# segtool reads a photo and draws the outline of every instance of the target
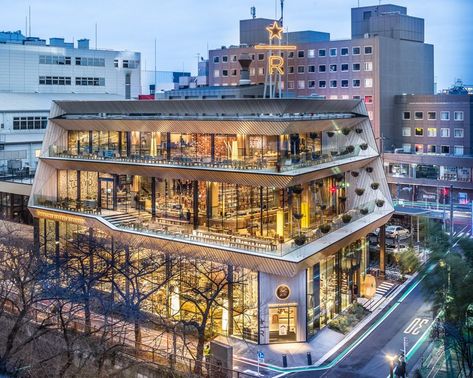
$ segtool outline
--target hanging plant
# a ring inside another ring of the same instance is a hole
[[[363,215],[367,215],[369,213],[369,209],[367,208],[362,208],[361,210],[360,208],[360,213]]]
[[[371,167],[367,167],[366,170],[366,172],[371,173],[373,172],[373,168]]]
[[[293,213],[293,217],[297,220],[301,220],[303,218],[303,214],[299,213]]]
[[[346,196],[339,196],[338,199],[341,200],[339,201],[343,203],[346,202],[347,198]]]
[[[348,223],[351,221],[352,217],[352,215],[346,213],[342,215],[342,219],[343,223],[347,224]]]
[[[303,189],[301,185],[296,185],[292,187],[292,191],[293,193],[298,195],[302,193]]]
[[[323,181],[318,181],[317,180],[316,185],[321,188],[321,186],[322,188],[324,184]]]
[[[327,136],[331,138],[332,137],[335,135],[335,132],[331,131],[328,131],[327,134]]]
[[[318,133],[314,132],[310,132],[309,135],[309,137],[313,140],[317,139],[318,137]]]
[[[346,147],[347,154],[348,153],[353,153],[355,149],[356,148],[352,145],[350,145]]]
[[[375,201],[377,207],[381,207],[383,206],[385,202],[384,200],[379,199]]]
[[[319,226],[320,231],[325,234],[329,232],[331,228],[331,225],[329,224],[323,224]]]
[[[359,172],[357,171],[351,171],[351,175],[354,177],[358,177],[359,176]]]
[[[344,175],[342,174],[338,174],[334,176],[334,177],[336,181],[336,182],[340,182],[344,179]]]
[[[364,188],[357,188],[356,187],[355,192],[358,196],[362,196],[364,194],[365,190]]]
[[[360,148],[363,150],[367,150],[368,146],[368,144],[366,143],[362,143],[361,145],[360,143]]]
[[[360,128],[356,128],[355,131],[357,134],[361,134],[363,131],[364,130]]]
[[[327,207],[327,205],[323,204],[322,204],[318,207],[320,207],[321,211],[325,211]]]
[[[342,131],[342,134],[346,136],[350,133],[351,129],[349,128],[345,128],[347,127],[343,128],[342,127],[341,133]]]
[[[374,190],[377,190],[378,189],[380,184],[378,182],[374,182],[371,184],[371,188]]]
[[[304,245],[307,239],[305,235],[301,234],[294,237],[294,241],[297,246],[301,246]]]

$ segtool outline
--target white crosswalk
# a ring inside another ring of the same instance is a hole
[[[377,308],[385,301],[387,297],[398,285],[394,283],[388,281],[384,281],[377,287],[374,297],[369,300],[362,306],[367,310],[372,312]]]

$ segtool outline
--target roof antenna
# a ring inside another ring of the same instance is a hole
[[[29,32],[29,37],[31,37],[31,6],[29,6],[29,29],[28,34]]]
[[[284,4],[284,0],[280,0],[281,12],[280,22],[280,26],[283,27],[283,20]]]
[[[250,13],[252,17],[252,19],[255,19],[256,17],[256,7],[254,6],[253,5],[250,9]]]

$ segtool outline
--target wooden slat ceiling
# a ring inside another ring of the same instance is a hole
[[[251,172],[238,170],[176,166],[157,165],[142,163],[128,163],[120,161],[115,162],[104,160],[88,160],[42,157],[41,160],[47,164],[57,169],[64,169],[90,171],[113,174],[122,174],[185,180],[210,181],[229,183],[252,186],[258,186],[282,188],[330,176],[342,172],[361,168],[376,159],[376,155],[371,156],[360,156],[355,158],[343,159],[301,170],[283,173],[256,171]]]
[[[336,100],[302,99],[234,99],[176,100],[138,101],[133,100],[113,101],[58,101],[54,102],[62,109],[63,114],[87,114],[106,113],[113,114],[136,113],[148,113],[211,114],[255,114],[259,113],[270,114],[319,113],[351,113],[366,116],[365,108],[359,106],[362,100]]]

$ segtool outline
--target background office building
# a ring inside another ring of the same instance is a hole
[[[402,143],[398,145],[394,153],[384,153],[385,168],[393,197],[410,201],[424,201],[444,203],[450,203],[450,199],[457,204],[468,205],[473,199],[472,171],[473,167],[472,149],[473,105],[473,95],[463,94],[439,94],[437,95],[400,95],[395,97],[395,121],[402,135]]]
[[[265,99],[240,100],[191,100],[84,102],[56,101],[53,105],[29,207],[35,218],[35,242],[40,252],[53,261],[70,242],[98,237],[107,244],[106,253],[114,254],[113,261],[132,259],[136,267],[150,255],[170,262],[135,282],[141,293],[149,285],[158,285],[166,271],[171,280],[145,302],[146,311],[187,319],[199,319],[199,313],[188,298],[196,295],[196,288],[210,290],[214,287],[201,271],[210,262],[214,269],[213,280],[231,277],[212,307],[211,333],[229,335],[262,344],[306,341],[361,295],[367,295],[375,281],[368,281],[366,235],[387,222],[393,209],[381,161],[364,104],[361,100]],[[188,263],[199,259],[198,270]],[[104,282],[101,289],[111,286]]]
[[[394,96],[402,93],[433,94],[434,88],[433,61],[433,46],[424,42],[424,19],[409,16],[405,7],[388,5],[352,8],[352,39],[332,41],[329,34],[315,31],[302,31],[285,33],[282,42],[297,46],[297,51],[283,52],[286,67],[283,82],[283,96],[302,96],[321,95],[328,99],[360,99],[364,100],[377,137],[383,136],[390,139],[388,145],[395,144],[400,141],[397,125],[393,122],[394,110]],[[209,86],[238,85],[240,75],[238,59],[241,53],[248,53],[252,58],[250,69],[251,84],[261,84],[265,82],[267,59],[265,52],[255,50],[254,46],[261,43],[269,43],[265,27],[271,24],[274,20],[258,18],[240,21],[240,45],[225,47],[209,51]]]
[[[18,203],[25,204],[32,182],[52,100],[65,99],[113,100],[137,97],[140,92],[140,53],[127,51],[100,50],[90,48],[88,39],[79,39],[76,44],[67,42],[62,38],[50,38],[49,43],[37,37],[26,37],[19,31],[14,32],[0,32],[0,194],[2,198],[0,202],[0,213],[5,217],[27,223],[29,216],[25,206],[19,207]]]

